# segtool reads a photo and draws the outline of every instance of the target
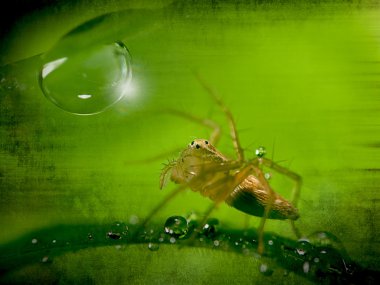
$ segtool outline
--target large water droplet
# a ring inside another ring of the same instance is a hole
[[[132,77],[130,55],[125,45],[121,42],[116,42],[111,44],[94,46],[88,47],[84,49],[74,49],[74,51],[68,51],[67,54],[60,52],[58,57],[54,52],[46,54],[40,74],[40,87],[47,98],[62,109],[71,113],[84,115],[95,114],[101,112],[124,97],[129,92],[131,77]]]
[[[167,219],[164,226],[165,233],[178,238],[184,238],[186,235],[188,231],[188,224],[186,219],[180,216],[172,216]]]

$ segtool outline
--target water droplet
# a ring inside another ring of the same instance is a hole
[[[218,247],[220,244],[219,240],[214,240],[213,242],[214,246]]]
[[[40,86],[44,94],[49,100],[62,109],[71,113],[78,114],[95,114],[101,112],[121,99],[128,93],[132,76],[130,56],[128,49],[122,42],[111,43],[113,44],[93,46],[82,49],[74,50],[65,54],[62,51],[59,55],[53,50],[44,56],[45,63],[43,65],[40,74]]]
[[[272,176],[271,173],[268,172],[264,174],[264,176],[266,180],[270,180]]]
[[[272,245],[271,246],[274,244],[274,241],[272,240],[268,240],[268,245]]]
[[[310,269],[310,265],[308,261],[306,261],[305,263],[304,261],[303,267],[303,271],[304,273],[308,273]]]
[[[56,242],[56,240],[54,240],[51,242],[55,244]]]
[[[202,231],[201,233],[208,237],[212,237],[216,235],[217,231],[217,226],[219,225],[219,221],[217,219],[213,218],[211,220],[210,218],[204,226],[203,225]]]
[[[266,152],[266,150],[263,146],[259,146],[256,150],[255,152],[256,156],[260,158],[265,156]]]
[[[135,225],[139,223],[139,219],[138,216],[134,215],[131,215],[129,219],[129,223],[133,225]]]
[[[113,223],[110,228],[110,232],[119,234],[122,238],[122,236],[127,236],[129,228],[128,227],[124,222],[120,222],[118,221]]]
[[[297,244],[296,249],[297,254],[303,256],[305,255],[312,250],[313,247],[308,240],[304,239],[300,239]]]
[[[88,236],[88,240],[93,240],[94,238],[92,234],[90,233],[88,233],[87,238]]]
[[[165,223],[164,228],[165,233],[178,238],[184,238],[186,235],[188,231],[188,224],[186,219],[180,216],[172,216],[167,219]]]
[[[259,271],[265,276],[271,276],[273,274],[273,270],[266,264],[264,263],[259,266]]]
[[[48,256],[45,256],[40,260],[44,263],[48,262],[49,258]]]
[[[157,251],[159,249],[159,245],[155,243],[150,242],[148,245],[148,249],[152,251]]]
[[[32,244],[37,244],[38,242],[39,241],[35,238],[34,237],[31,241]]]
[[[176,242],[176,238],[172,237],[171,237],[169,241],[170,241],[170,243],[174,244]]]

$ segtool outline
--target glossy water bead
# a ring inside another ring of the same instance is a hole
[[[40,72],[40,87],[47,98],[56,105],[62,109],[71,113],[84,115],[95,114],[101,112],[118,101],[126,95],[130,88],[130,83],[132,75],[130,56],[128,49],[122,42],[117,42],[109,44],[88,47],[85,49],[74,49],[66,53],[60,52],[58,56],[49,56],[49,52],[45,57],[45,61]]]

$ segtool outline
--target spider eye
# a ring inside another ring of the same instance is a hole
[[[191,145],[194,145],[194,141],[193,142],[192,140]]]
[[[198,150],[200,147],[200,145],[197,144],[196,147]]]
[[[206,144],[210,143],[206,140],[205,143]]]

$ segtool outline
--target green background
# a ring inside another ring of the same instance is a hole
[[[301,175],[304,182],[299,203],[301,218],[296,223],[303,234],[307,235],[316,231],[329,231],[340,239],[352,259],[365,268],[379,270],[380,240],[379,233],[380,93],[380,6],[376,1],[267,1],[180,1],[173,4],[168,1],[135,1],[123,2],[81,1],[62,3],[34,11],[21,19],[5,37],[1,56],[0,139],[0,196],[1,226],[0,243],[6,245],[38,229],[48,229],[58,225],[111,224],[115,221],[129,221],[135,214],[141,219],[173,188],[173,184],[159,192],[158,185],[162,163],[177,156],[178,150],[184,147],[194,138],[208,138],[209,130],[183,119],[155,111],[172,108],[217,121],[224,130],[219,149],[233,159],[234,154],[225,119],[222,113],[196,80],[193,72],[197,71],[211,87],[215,89],[234,115],[247,158],[253,157],[255,147],[265,145],[271,158]],[[156,252],[149,251],[146,245],[130,245],[118,251],[111,247],[91,247],[59,256],[46,266],[36,262],[12,272],[7,281],[100,283],[111,282],[194,284],[221,282],[290,284],[309,281],[297,275],[284,278],[278,269],[271,278],[258,273],[258,260],[233,253],[206,249],[163,246]],[[52,49],[62,54],[72,52],[57,41],[76,26],[106,12],[115,12],[79,35],[78,50],[90,45],[123,40],[132,55],[134,94],[98,115],[78,116],[62,111],[44,97],[37,80],[42,61],[38,55]],[[162,225],[168,216],[205,211],[211,202],[196,193],[184,192],[154,218],[154,222]],[[213,215],[226,227],[243,228],[245,222],[243,214],[223,204]],[[266,229],[284,237],[295,238],[288,223],[283,221],[269,221]],[[280,175],[274,175],[272,179],[276,190],[286,197],[290,195],[291,183]],[[249,220],[250,227],[257,227],[261,219],[254,217]],[[150,158],[170,152],[158,160],[147,162]],[[137,13],[130,11],[137,8],[152,9]]]

